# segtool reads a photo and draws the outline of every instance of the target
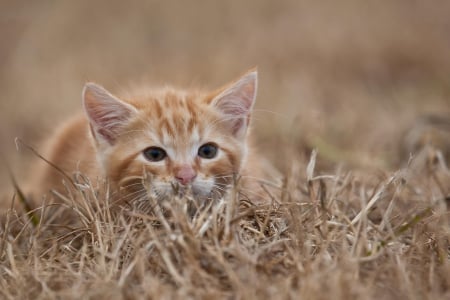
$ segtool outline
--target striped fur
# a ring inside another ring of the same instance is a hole
[[[257,81],[257,72],[252,70],[237,80],[216,91],[184,90],[169,88],[148,91],[132,97],[116,97],[100,86],[93,83],[86,84],[83,94],[83,102],[85,117],[79,116],[67,123],[51,141],[49,148],[49,159],[69,174],[79,170],[93,180],[106,177],[113,193],[120,193],[122,199],[130,203],[144,201],[150,197],[164,199],[178,193],[191,193],[196,199],[204,199],[220,197],[227,191],[235,175],[249,173],[258,178],[258,166],[251,166],[246,157],[252,156],[251,162],[257,161],[256,156],[248,146],[247,137],[248,126],[256,95]],[[61,175],[49,166],[44,166],[39,181],[35,185],[34,193],[45,193],[50,189],[62,189]],[[160,161],[149,161],[142,152],[149,147],[159,147],[167,153],[167,157]],[[200,147],[210,142],[219,147],[216,157],[209,159],[200,157],[198,153]],[[179,174],[189,175],[188,183],[177,180]]]

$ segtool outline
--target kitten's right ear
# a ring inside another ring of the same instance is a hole
[[[82,92],[83,106],[86,114],[89,120],[93,135],[97,142],[105,141],[111,145],[114,143],[121,130],[128,122],[133,115],[137,112],[136,108],[129,104],[122,101],[110,93],[102,87],[94,83],[86,83]]]

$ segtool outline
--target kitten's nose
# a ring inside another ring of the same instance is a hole
[[[175,177],[178,182],[184,185],[186,185],[190,183],[195,179],[196,175],[197,175],[195,171],[192,167],[188,165],[183,165],[185,166],[181,166],[177,171],[176,169]]]

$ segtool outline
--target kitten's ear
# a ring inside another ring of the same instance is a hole
[[[225,117],[224,121],[228,123],[234,135],[239,138],[245,137],[250,118],[251,111],[256,98],[257,84],[257,69],[250,71],[223,89],[220,94],[213,98],[211,104],[221,112]]]
[[[87,83],[84,87],[82,94],[83,102],[83,106],[90,123],[92,132],[97,142],[105,141],[111,145],[114,143],[121,130],[123,127],[137,111],[135,107],[120,100],[114,96],[102,87],[94,83]]]

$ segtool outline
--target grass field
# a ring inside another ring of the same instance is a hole
[[[450,10],[449,2],[365,1],[230,1],[225,2],[197,1],[195,5],[176,1],[153,2],[89,1],[22,3],[18,1],[0,4],[0,90],[0,152],[22,187],[33,174],[33,155],[23,147],[16,148],[13,138],[18,137],[39,151],[41,142],[60,122],[81,109],[81,90],[85,81],[93,80],[116,92],[139,84],[218,87],[254,66],[259,66],[259,91],[252,129],[259,147],[284,175],[283,184],[266,196],[272,199],[272,205],[257,207],[245,201],[237,203],[235,193],[209,207],[201,207],[193,218],[186,212],[190,199],[177,199],[148,214],[112,210],[102,189],[80,178],[76,190],[58,197],[63,205],[46,205],[26,217],[4,209],[0,231],[0,297],[8,299],[102,299],[169,298],[292,299],[450,299],[450,175],[448,164],[450,157]],[[14,194],[6,168],[0,167],[1,207],[9,207]]]

